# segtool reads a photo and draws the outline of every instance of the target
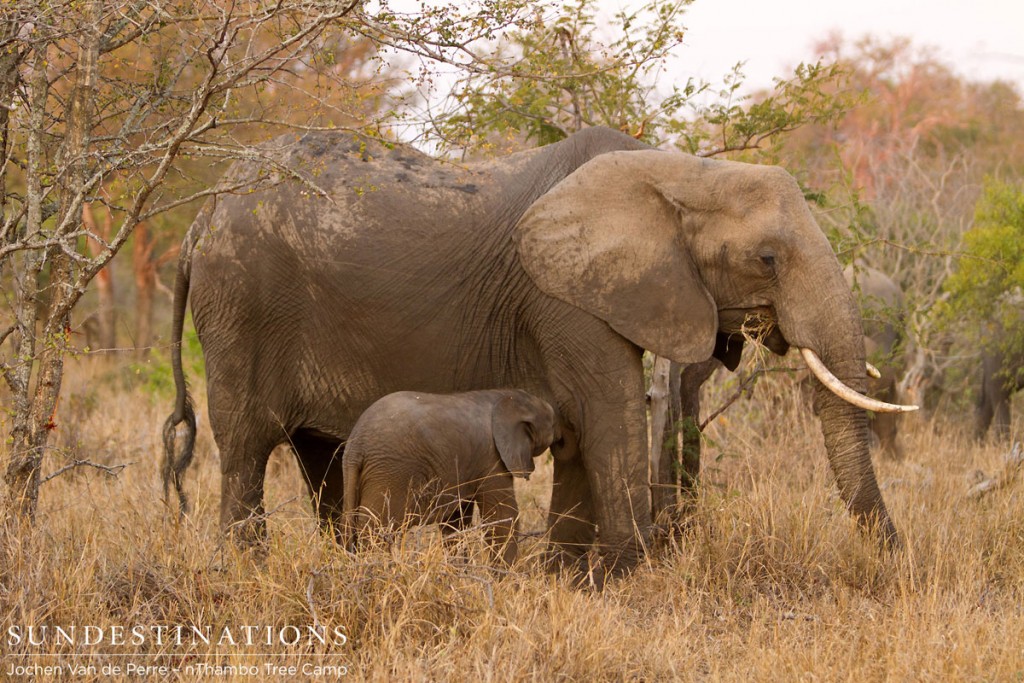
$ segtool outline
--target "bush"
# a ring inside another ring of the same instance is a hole
[[[163,401],[172,398],[175,392],[173,375],[170,359],[170,346],[158,352],[154,350],[147,358],[128,364],[125,368],[124,380],[127,389],[142,388],[154,399]],[[182,361],[186,379],[192,381],[205,377],[205,363],[200,342],[193,326],[187,320],[182,339]]]
[[[964,234],[964,252],[957,271],[946,280],[945,289],[948,297],[942,306],[941,314],[948,325],[960,327],[971,340],[986,346],[996,345],[1003,351],[1020,347],[1024,342],[1024,317],[1021,310],[1024,305],[1024,187],[988,179],[976,206],[973,227]]]

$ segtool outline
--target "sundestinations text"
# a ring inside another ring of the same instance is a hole
[[[46,625],[23,626],[14,624],[6,630],[6,644],[12,648],[22,646],[34,648],[59,649],[63,646],[127,646],[138,647],[148,644],[180,648],[207,645],[235,647],[318,645],[340,647],[348,643],[344,626],[289,626],[277,627],[248,625],[219,627],[184,625],[137,625],[116,625],[103,627],[91,625],[50,626]]]

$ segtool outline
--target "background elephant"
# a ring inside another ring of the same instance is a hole
[[[870,396],[886,402],[895,402],[897,395],[897,385],[907,365],[904,329],[904,297],[901,289],[888,275],[859,261],[848,266],[843,270],[844,277],[859,300],[863,318],[867,360],[879,370],[880,378],[869,378],[868,384]],[[893,459],[902,459],[903,453],[898,437],[898,426],[899,416],[895,413],[880,413],[871,414],[868,423],[877,437],[882,454]]]
[[[975,437],[980,440],[985,437],[994,420],[995,434],[998,439],[1005,440],[1009,437],[1011,416],[1010,406],[1013,394],[1024,387],[1024,375],[1021,371],[1024,366],[1024,352],[1001,348],[999,341],[993,340],[989,347],[982,352],[981,379],[976,408]]]
[[[332,131],[284,136],[260,152],[276,163],[239,162],[228,172],[227,185],[262,181],[273,185],[258,192],[218,196],[201,211],[183,243],[175,286],[172,360],[177,390],[176,409],[165,425],[166,477],[179,489],[192,449],[173,454],[175,426],[185,421],[187,447],[195,428],[179,356],[187,295],[206,360],[210,424],[222,458],[221,525],[244,544],[264,538],[263,487],[267,458],[277,444],[291,442],[322,519],[336,521],[343,508],[342,470],[336,456],[361,412],[380,396],[399,390],[445,393],[518,386],[555,406],[564,438],[551,447],[555,459],[549,525],[553,561],[574,564],[598,540],[603,569],[621,570],[635,566],[649,538],[651,523],[647,433],[641,348],[686,364],[738,354],[737,334],[746,315],[761,315],[782,348],[792,343],[834,388],[862,406],[866,379],[860,315],[830,245],[811,216],[797,182],[782,169],[657,151],[619,132],[595,127],[540,149],[471,165],[439,162],[411,149]],[[841,497],[857,519],[894,541],[896,532],[877,485],[869,454],[865,410],[823,389],[817,392],[817,411]]]
[[[345,447],[343,466],[346,545],[353,548],[357,533],[375,520],[383,524],[440,522],[445,533],[464,528],[471,518],[474,502],[478,505],[494,554],[509,565],[516,559],[517,545],[514,533],[518,512],[512,477],[528,478],[534,469],[533,458],[544,453],[555,439],[557,426],[554,411],[548,403],[521,390],[494,390],[442,395],[408,392],[391,393],[371,405],[355,424]]]

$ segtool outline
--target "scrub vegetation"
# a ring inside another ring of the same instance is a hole
[[[883,489],[907,547],[900,556],[879,555],[876,544],[863,536],[835,496],[817,424],[794,377],[774,371],[707,428],[701,491],[675,534],[662,536],[636,572],[596,593],[543,570],[541,552],[551,465],[542,455],[536,474],[520,486],[522,557],[510,570],[492,569],[482,528],[467,531],[459,552],[446,554],[437,529],[417,528],[389,537],[353,556],[319,532],[293,457],[282,447],[271,458],[267,492],[271,544],[263,561],[223,548],[216,522],[221,477],[211,436],[200,426],[197,461],[186,482],[194,493],[195,512],[178,524],[175,507],[160,503],[158,425],[166,410],[167,395],[141,393],[124,367],[112,369],[89,358],[69,363],[66,419],[55,437],[65,458],[92,458],[112,472],[83,468],[45,482],[33,541],[43,552],[15,554],[18,563],[2,567],[3,665],[163,665],[180,669],[179,680],[295,680],[282,669],[268,676],[266,666],[347,666],[349,680],[755,680],[860,678],[870,680],[1014,680],[1024,674],[1024,613],[1024,499],[1021,480],[977,498],[968,493],[977,480],[1005,471],[1005,446],[973,444],[968,430],[955,423],[904,418],[905,461],[875,461]],[[104,629],[101,645],[76,645],[29,646],[27,626],[45,624]],[[144,628],[144,644],[123,646],[110,644],[116,626]],[[705,399],[709,409],[732,394],[735,380],[714,381]],[[310,642],[309,630],[342,628],[347,641]],[[183,646],[172,641],[178,625],[209,631],[210,646],[186,632]],[[11,626],[22,628],[23,642],[9,645]],[[255,646],[245,646],[243,626],[251,626]],[[260,668],[259,678],[247,676],[240,666]],[[163,644],[156,643],[157,627],[167,629]],[[237,644],[221,642],[226,626]],[[109,680],[100,673],[77,680]]]

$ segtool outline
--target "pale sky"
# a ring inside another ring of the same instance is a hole
[[[909,36],[916,47],[935,46],[936,56],[960,74],[973,80],[1005,79],[1014,82],[1024,95],[1024,0],[696,0],[686,11],[683,22],[688,29],[683,48],[677,50],[679,64],[672,68],[683,76],[696,76],[715,83],[738,61],[746,60],[744,72],[751,87],[768,87],[773,76],[789,76],[797,63],[816,61],[813,45],[836,30],[849,41],[870,34],[883,38]],[[626,0],[602,0],[609,7],[622,6]],[[636,7],[640,3],[630,0],[625,6]]]

